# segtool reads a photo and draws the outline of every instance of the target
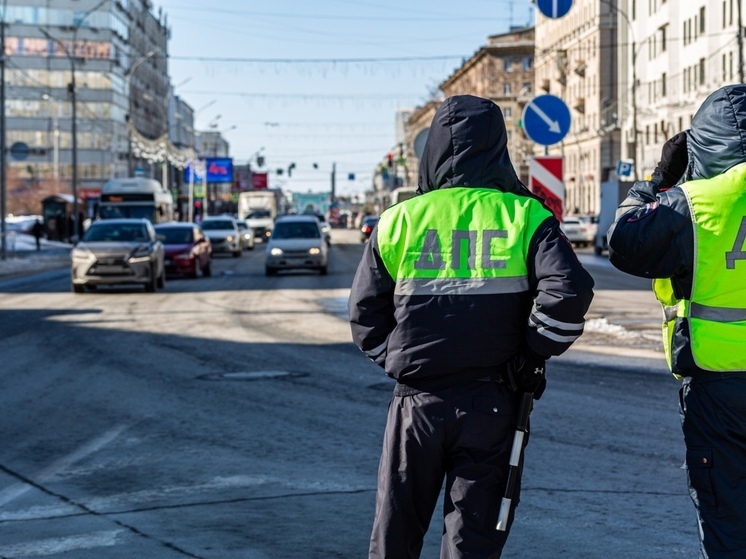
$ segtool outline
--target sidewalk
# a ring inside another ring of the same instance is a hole
[[[41,250],[37,251],[34,237],[26,234],[18,234],[9,238],[6,245],[6,257],[4,261],[0,256],[0,278],[5,279],[26,274],[42,272],[55,269],[62,269],[70,266],[70,254],[71,244],[54,241],[41,240]]]

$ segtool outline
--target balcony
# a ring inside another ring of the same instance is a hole
[[[585,99],[581,97],[582,98],[577,98],[573,104],[573,109],[582,114],[586,113],[585,112]]]

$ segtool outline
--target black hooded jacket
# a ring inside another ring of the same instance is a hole
[[[382,262],[376,228],[365,248],[350,292],[349,309],[353,340],[362,351],[400,382],[416,389],[426,390],[495,374],[504,363],[520,352],[531,352],[546,357],[563,353],[582,332],[585,314],[592,299],[593,280],[580,264],[570,245],[561,233],[557,219],[548,216],[539,226],[530,241],[528,268],[528,291],[507,294],[395,294],[396,283]],[[539,200],[518,181],[507,150],[507,136],[500,108],[489,100],[471,96],[456,96],[445,100],[434,116],[420,164],[418,193],[426,199],[431,191],[450,188],[485,187]],[[433,221],[427,228],[437,229],[443,225]],[[417,198],[401,203],[412,204]]]
[[[663,149],[663,158],[651,180],[636,182],[617,211],[615,221],[607,233],[610,261],[615,267],[632,275],[649,278],[671,278],[675,294],[678,299],[690,299],[694,267],[694,230],[688,201],[683,190],[675,185],[690,180],[714,178],[735,166],[746,161],[746,84],[722,87],[707,98],[692,119],[691,129],[672,138]],[[677,325],[673,340],[673,372],[686,376],[699,373],[691,353],[689,328],[685,320]],[[684,133],[686,142],[680,141]]]

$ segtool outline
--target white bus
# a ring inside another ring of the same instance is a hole
[[[171,221],[173,220],[173,198],[170,192],[164,188],[160,182],[147,178],[137,177],[135,178],[126,178],[110,179],[104,186],[101,193],[97,214],[98,219],[123,218],[146,218],[154,224]]]

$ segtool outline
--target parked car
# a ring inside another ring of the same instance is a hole
[[[580,217],[572,216],[565,216],[561,223],[561,230],[572,244],[582,247],[587,246],[593,242],[594,234],[590,223],[582,220]]]
[[[327,244],[331,244],[331,227],[325,217],[324,213],[318,212],[311,215],[315,215],[318,221],[321,228],[322,234],[327,243]]]
[[[255,242],[253,230],[248,226],[245,220],[235,220],[238,227],[242,243],[244,249],[251,250],[255,249]]]
[[[154,292],[159,288],[165,287],[165,249],[149,220],[143,219],[111,219],[93,222],[81,239],[71,251],[71,272],[72,288],[75,293],[82,293],[87,288],[94,288],[100,285],[129,284],[143,284],[146,291]]]
[[[228,215],[217,215],[205,217],[201,223],[201,227],[205,234],[211,241],[213,255],[219,253],[231,253],[233,257],[240,257],[243,251],[243,245],[240,237],[240,233],[235,219]]]
[[[279,269],[316,269],[324,276],[327,272],[329,247],[317,218],[313,215],[291,215],[281,216],[276,220],[272,234],[267,244],[265,265],[266,275],[271,276],[276,274]]]
[[[378,216],[367,216],[363,218],[361,229],[361,242],[366,242],[369,240],[374,227],[375,227],[378,222],[379,218]]]
[[[196,278],[200,272],[205,276],[211,276],[212,256],[212,249],[211,242],[197,224],[184,222],[170,222],[154,226],[157,235],[161,236],[165,252],[165,265],[167,275],[176,275],[192,277]]]

